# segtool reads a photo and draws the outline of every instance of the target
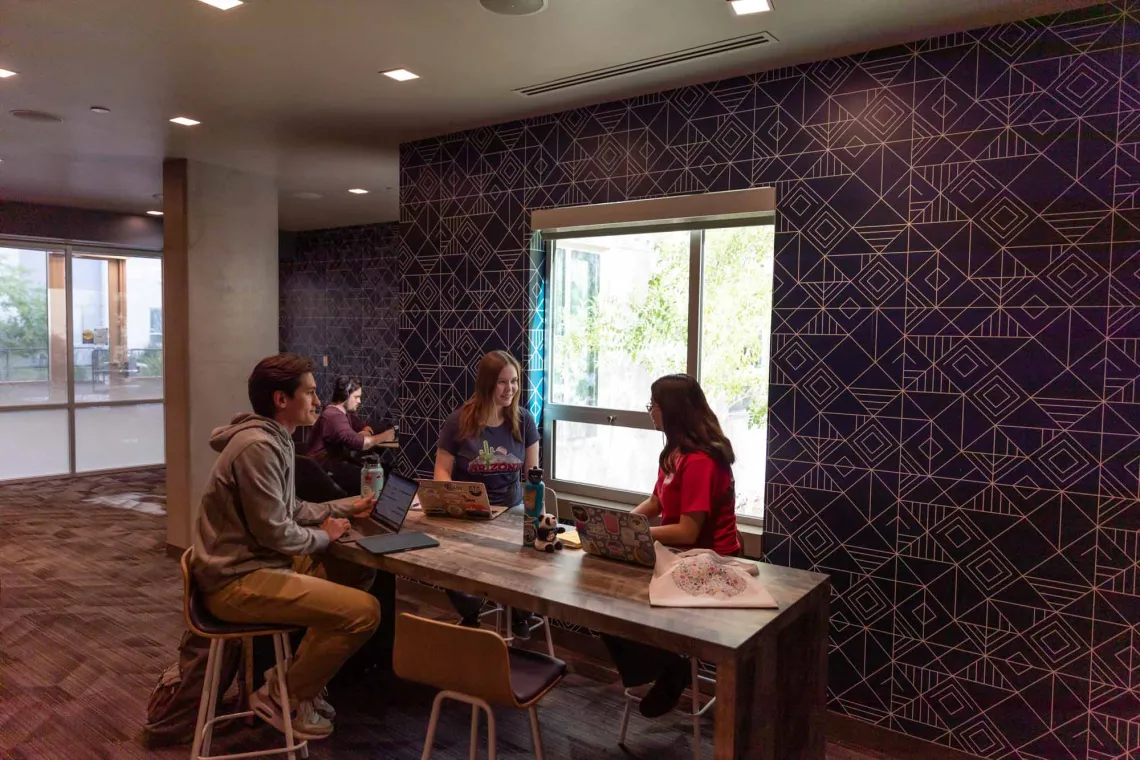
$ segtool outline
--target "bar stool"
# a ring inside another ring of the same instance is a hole
[[[509,647],[501,637],[491,631],[469,628],[403,613],[397,618],[393,665],[397,677],[441,689],[433,703],[422,759],[430,760],[442,703],[446,698],[471,705],[470,759],[476,758],[480,709],[487,715],[489,760],[496,760],[496,725],[491,703],[528,710],[537,760],[543,760],[543,750],[537,712],[537,704],[566,675],[566,662],[542,654]],[[441,652],[462,653],[453,657],[440,656]]]
[[[712,697],[702,707],[701,702],[700,683],[706,683],[715,684],[715,679],[699,674],[699,665],[697,657],[691,657],[691,687],[692,699],[691,710],[686,714],[691,717],[693,733],[693,754],[694,760],[701,760],[701,718],[716,703],[716,698]],[[630,716],[634,705],[640,703],[641,698],[635,694],[633,689],[627,688],[624,692],[626,698],[622,717],[618,745],[624,747]]]
[[[286,715],[284,721],[285,747],[236,754],[209,756],[214,725],[225,721],[251,717],[255,714],[252,710],[216,716],[224,640],[239,638],[244,640],[260,636],[273,636],[276,659],[277,680],[280,690],[280,704],[289,705],[286,687],[287,667],[292,655],[288,636],[298,628],[273,625],[232,623],[220,620],[208,611],[201,593],[194,582],[189,566],[193,550],[189,547],[181,557],[181,567],[184,584],[184,615],[186,623],[191,632],[210,641],[205,680],[192,747],[191,760],[234,760],[278,754],[287,754],[290,760],[295,760],[298,752],[303,759],[308,757],[307,741],[295,742],[291,722]]]
[[[513,632],[513,608],[493,603],[491,607],[481,612],[478,617],[482,619],[486,617],[495,616],[495,628],[508,644],[513,644],[516,638]],[[550,622],[546,616],[538,616],[539,620],[529,626],[531,633],[543,627],[547,646],[548,654],[552,659],[555,655]],[[546,508],[549,513],[558,516],[558,498],[556,492],[549,487],[545,489]]]

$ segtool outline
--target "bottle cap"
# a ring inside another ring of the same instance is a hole
[[[543,474],[543,470],[539,467],[533,467],[529,470],[527,478],[530,483],[537,483],[541,482]]]

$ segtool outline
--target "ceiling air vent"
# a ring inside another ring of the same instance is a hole
[[[705,45],[583,73],[517,89],[515,92],[530,97],[542,95],[584,85],[600,82],[623,76],[742,50],[773,44],[778,40],[768,32],[760,33],[737,37]]]

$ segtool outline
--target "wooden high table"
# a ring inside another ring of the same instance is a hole
[[[335,556],[391,574],[490,598],[494,601],[602,632],[632,639],[716,664],[715,757],[719,759],[824,760],[829,586],[828,576],[758,562],[760,581],[779,603],[779,609],[706,609],[650,607],[648,592],[651,569],[590,556],[577,549],[546,554],[522,546],[522,514],[518,508],[487,522],[428,517],[418,510],[410,512],[402,530],[425,532],[440,541],[440,547],[376,557],[353,544],[337,543],[330,549]],[[369,523],[356,523],[362,533],[376,532]],[[393,608],[383,612],[391,623]]]

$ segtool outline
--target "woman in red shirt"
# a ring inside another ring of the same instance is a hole
[[[656,428],[665,433],[665,445],[659,457],[659,473],[653,493],[633,511],[652,519],[660,517],[660,524],[650,528],[653,538],[663,544],[680,549],[705,548],[727,556],[739,555],[741,547],[735,517],[735,494],[732,467],[735,457],[731,443],[725,435],[698,382],[686,374],[664,376],[653,383],[648,408]],[[641,643],[611,636],[602,636],[627,688],[654,682],[640,704],[640,711],[648,717],[657,717],[674,709],[688,683],[691,668],[685,657]]]

